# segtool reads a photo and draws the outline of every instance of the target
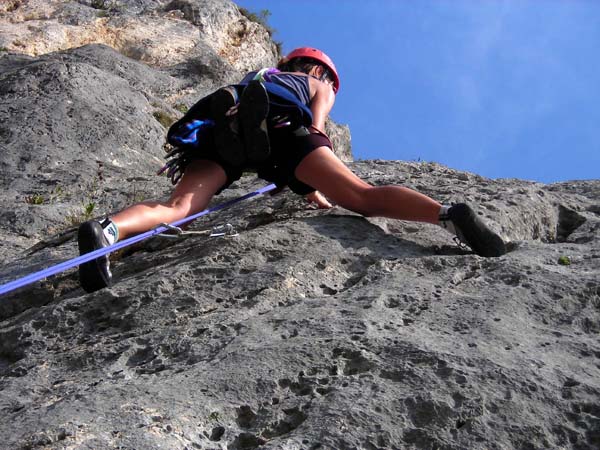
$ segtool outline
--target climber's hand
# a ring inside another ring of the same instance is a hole
[[[319,191],[315,191],[311,193],[306,195],[305,198],[309,203],[315,203],[319,209],[328,209],[333,207],[333,206]]]

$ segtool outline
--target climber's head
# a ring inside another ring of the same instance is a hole
[[[323,52],[317,49],[308,47],[296,48],[286,56],[279,61],[278,65],[278,69],[288,72],[301,72],[313,75],[322,81],[329,82],[332,86],[335,93],[339,91],[340,79],[333,61]]]

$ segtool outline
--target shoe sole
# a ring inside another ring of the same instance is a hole
[[[91,261],[79,265],[79,277],[81,286],[88,293],[96,291],[105,287],[110,286],[111,282],[111,278],[107,278],[101,265],[103,264],[102,259],[109,256],[103,256]],[[95,244],[102,240],[102,228],[100,224],[96,222],[85,222],[79,227],[78,234],[78,246],[80,255],[86,254],[103,247]]]
[[[235,100],[229,91],[222,89],[214,93],[211,100],[210,114],[215,122],[214,131],[215,146],[217,152],[223,161],[234,166],[242,166],[246,161],[246,157],[244,144],[239,135],[233,132],[230,126],[232,119],[225,114],[236,104]]]
[[[455,225],[461,232],[467,242],[466,243],[474,252],[480,256],[487,257],[498,257],[506,254],[506,246],[501,237],[488,228],[469,206],[465,204],[459,204],[453,206],[450,213],[450,218]],[[465,231],[470,230],[470,232]]]
[[[267,118],[269,110],[269,99],[267,91],[259,81],[252,81],[246,87],[241,97],[239,109],[239,117],[247,155],[249,161],[253,163],[260,163],[265,161],[270,155],[270,145],[267,126]]]

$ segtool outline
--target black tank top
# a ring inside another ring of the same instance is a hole
[[[310,96],[309,80],[307,75],[300,75],[283,72],[276,73],[269,73],[265,74],[265,80],[283,86],[295,95],[304,105],[309,106],[311,101]],[[259,71],[255,71],[247,74],[241,82],[241,84],[247,83],[255,78]]]

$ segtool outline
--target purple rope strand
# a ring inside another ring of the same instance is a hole
[[[0,286],[0,296],[19,288],[79,265],[146,239],[169,230],[165,227],[161,226],[147,232],[137,235],[114,244],[91,252],[28,275]],[[271,184],[237,198],[204,210],[198,213],[174,222],[169,225],[173,226],[179,226],[205,215],[224,209],[234,204],[275,189],[276,184]]]

